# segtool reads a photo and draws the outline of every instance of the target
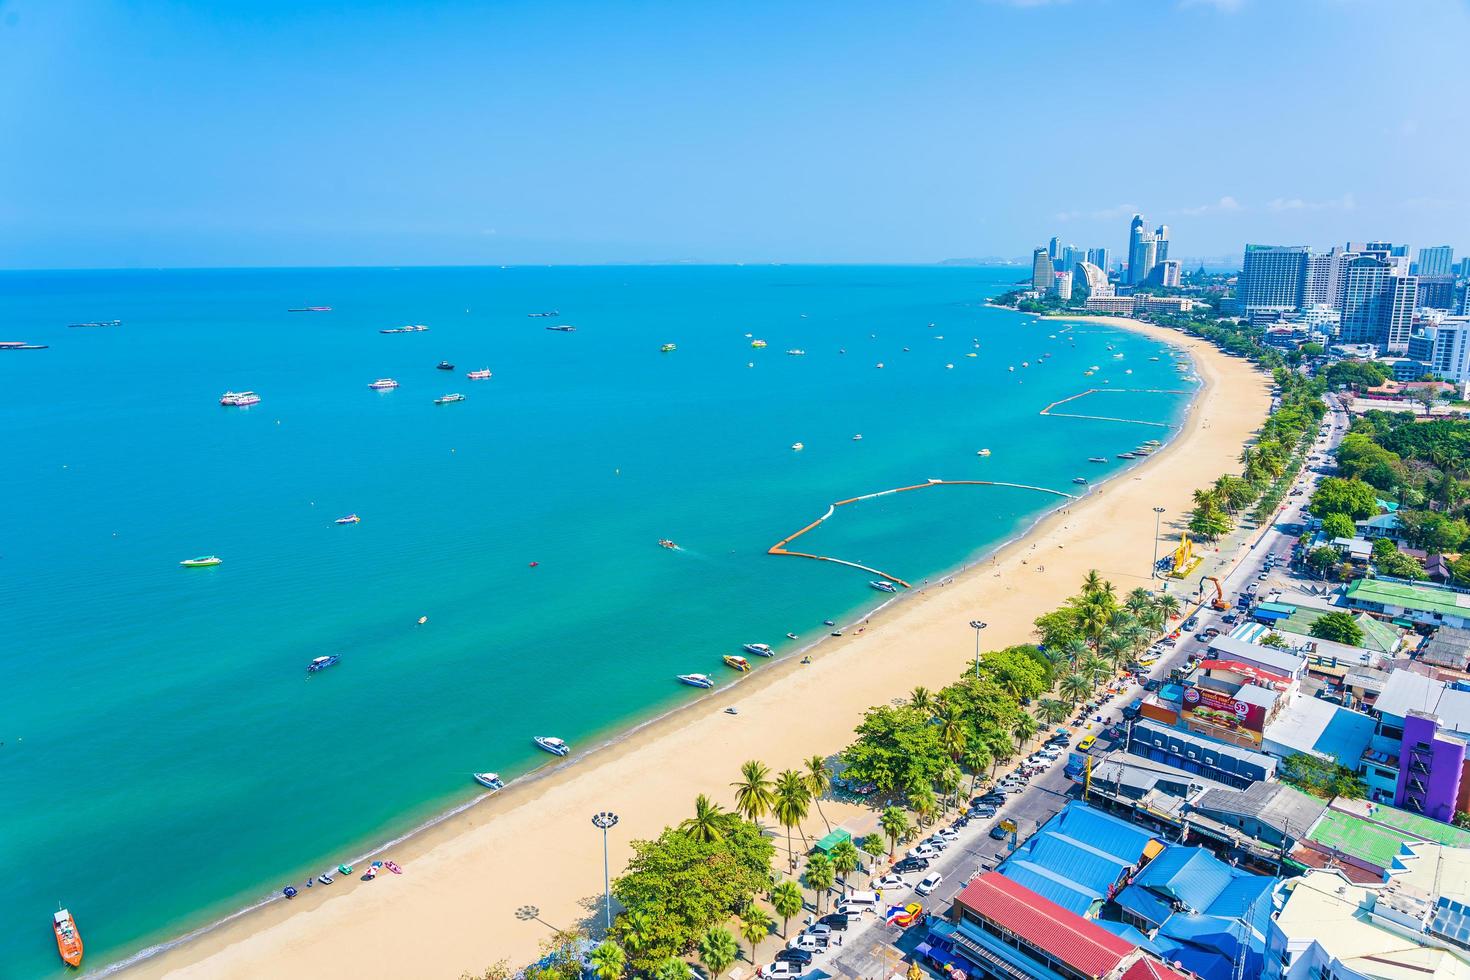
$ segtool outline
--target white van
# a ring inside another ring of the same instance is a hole
[[[880,903],[877,894],[872,891],[852,891],[839,903],[838,912],[854,916],[865,911],[876,911]]]

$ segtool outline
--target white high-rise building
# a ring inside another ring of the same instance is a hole
[[[1050,240],[1048,248],[1048,256],[1055,265],[1062,257],[1062,247],[1060,238],[1053,236]]]
[[[1305,305],[1303,293],[1308,271],[1309,250],[1303,246],[1274,246],[1247,244],[1237,287],[1237,296],[1241,312],[1250,320],[1275,320],[1280,314],[1295,311]]]
[[[1054,271],[1048,249],[1044,247],[1037,247],[1033,253],[1033,265],[1032,288],[1044,295],[1052,288]]]
[[[1428,364],[1432,372],[1443,380],[1460,383],[1470,379],[1470,317],[1442,317],[1438,322],[1425,326],[1409,339],[1408,357]]]
[[[1371,246],[1364,252],[1375,253],[1361,255],[1345,263],[1342,275],[1340,340],[1344,343],[1373,343],[1389,353],[1404,353],[1407,348],[1417,296],[1418,277],[1401,274],[1399,259]]]
[[[1064,301],[1069,301],[1072,295],[1073,279],[1073,273],[1068,271],[1054,273],[1052,293]]]
[[[1309,307],[1323,305],[1336,306],[1340,292],[1341,272],[1343,264],[1355,255],[1335,245],[1326,253],[1314,252],[1309,255],[1302,295],[1302,307]]]

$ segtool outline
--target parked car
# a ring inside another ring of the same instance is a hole
[[[945,828],[938,831],[934,836],[941,838],[947,841],[952,842],[959,837],[958,831],[951,828]]]
[[[848,927],[850,918],[846,915],[838,913],[831,913],[821,917],[817,922],[839,931],[845,931]]]
[[[921,843],[907,852],[905,857],[914,858],[919,858],[930,860],[939,856],[939,849],[925,843]]]
[[[822,923],[818,923],[810,926],[804,931],[804,935],[813,937],[820,942],[824,943],[830,940],[832,930],[831,926]]]
[[[997,809],[994,805],[988,804],[979,804],[972,808],[970,812],[973,817],[986,818],[992,817],[997,813]]]
[[[787,943],[786,949],[807,953],[808,957],[824,948],[824,941],[826,937],[808,933],[803,933],[792,937]]]
[[[926,896],[933,892],[943,880],[943,875],[938,872],[932,872],[917,884],[915,890],[919,895]]]
[[[1077,750],[1085,752],[1091,748],[1096,741],[1097,737],[1095,734],[1089,734],[1080,741],[1077,745]]]
[[[812,952],[798,948],[787,948],[777,952],[774,957],[775,961],[805,966],[810,964],[813,956]]]
[[[889,873],[876,880],[871,883],[871,887],[877,890],[884,891],[895,890],[909,887],[908,884],[900,874],[894,873]]]
[[[1008,832],[1001,828],[998,823],[996,826],[992,827],[989,833],[989,838],[996,840],[1004,840],[1008,837]]]
[[[1193,631],[1198,625],[1198,616],[1191,616],[1183,622],[1182,627],[1185,631]]]
[[[758,977],[765,978],[769,980],[785,980],[785,978],[793,978],[800,977],[803,971],[803,964],[783,962],[778,960],[758,970]]]
[[[928,858],[911,857],[907,857],[894,864],[893,871],[900,874],[926,870],[930,864]]]

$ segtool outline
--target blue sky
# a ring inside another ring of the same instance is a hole
[[[954,256],[1021,255],[1050,235],[1121,251],[1132,211],[1171,224],[1174,255],[1235,254],[1246,240],[1323,245],[1371,238],[1470,247],[1470,11],[1462,0],[1027,0],[539,2],[167,2],[163,0],[0,0],[0,267],[62,267],[670,261],[930,261]]]

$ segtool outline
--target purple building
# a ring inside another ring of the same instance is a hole
[[[1440,736],[1438,718],[1433,714],[1411,710],[1405,717],[1400,758],[1400,767],[1394,800],[1396,806],[1442,822],[1452,822],[1461,793],[1461,784],[1466,758],[1466,742],[1447,734]]]

